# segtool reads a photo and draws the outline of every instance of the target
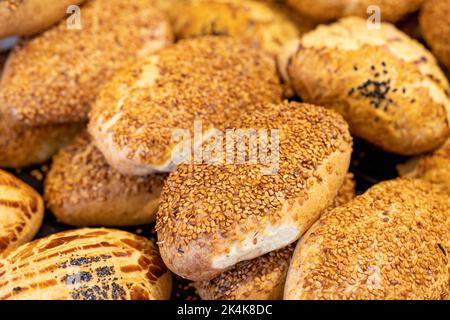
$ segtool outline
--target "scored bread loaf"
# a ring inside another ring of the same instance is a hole
[[[145,175],[155,172],[171,172],[178,162],[184,160],[182,151],[186,141],[182,142],[173,139],[173,134],[179,130],[186,130],[192,140],[192,144],[196,146],[203,140],[194,131],[196,121],[201,123],[200,135],[207,137],[211,130],[224,128],[230,126],[245,113],[251,113],[258,102],[281,102],[282,90],[277,73],[275,61],[270,55],[229,37],[215,37],[211,36],[180,41],[176,44],[160,51],[158,55],[149,56],[130,67],[120,72],[103,88],[93,107],[88,128],[96,146],[101,150],[109,164],[121,173],[131,175]]]
[[[12,299],[17,300],[165,300],[170,297],[171,289],[171,275],[161,260],[156,246],[151,240],[123,231],[107,229],[79,229],[51,235],[22,246],[12,251],[0,260],[0,300]]]
[[[418,10],[423,0],[337,0],[287,0],[287,3],[301,14],[320,21],[326,21],[335,20],[347,16],[358,16],[364,18],[368,18],[376,13],[375,8],[379,9],[380,17],[383,21],[396,22],[408,14],[417,10]]]
[[[0,169],[0,256],[13,249],[31,240],[39,230],[43,219],[44,211],[44,206],[42,198],[36,191],[26,184],[12,175]],[[0,279],[2,278],[0,271]]]
[[[352,201],[331,211],[310,228],[298,243],[292,259],[286,282],[284,299],[352,299],[381,299],[449,299],[449,264],[448,253],[450,249],[450,202],[448,196],[441,194],[439,188],[420,180],[398,179],[380,183]]]
[[[5,0],[0,2],[0,39],[6,37],[16,35],[25,36],[37,33],[42,31],[54,24],[66,16],[69,6],[81,4],[84,0]]]
[[[386,151],[407,155],[414,155],[434,150],[442,144],[450,134],[450,99],[447,95],[450,89],[448,82],[432,54],[420,44],[403,33],[390,24],[382,23],[379,30],[368,28],[364,19],[352,17],[343,19],[333,24],[319,27],[303,36],[299,42],[293,42],[287,45],[283,53],[279,56],[281,72],[297,93],[306,102],[322,105],[332,108],[341,113],[348,122],[352,133],[380,147]]]
[[[348,170],[352,146],[352,141],[347,125],[340,115],[324,108],[311,105],[285,102],[281,104],[258,106],[257,111],[244,117],[238,128],[249,128],[270,130],[270,144],[274,144],[269,163],[261,162],[228,162],[228,154],[224,163],[181,164],[169,175],[164,187],[156,225],[159,246],[164,262],[173,272],[185,278],[197,281],[210,280],[242,261],[255,258],[293,243],[313,224],[335,197],[346,176]],[[257,144],[262,145],[265,140],[261,137]],[[272,135],[278,131],[280,136]]]
[[[128,226],[154,223],[161,193],[166,174],[154,174],[142,177],[124,176],[108,165],[102,154],[93,144],[87,133],[82,133],[69,145],[60,151],[53,159],[53,163],[45,181],[45,198],[48,206],[60,222],[76,226]]]
[[[81,9],[82,25],[81,29],[68,29],[64,21],[43,33],[21,43],[13,50],[6,65],[0,86],[0,110],[12,120],[31,126],[85,121],[91,105],[102,85],[117,71],[140,56],[146,56],[168,45],[172,40],[172,32],[167,17],[152,5],[152,0],[125,1],[121,0],[93,0],[86,3]]]
[[[295,245],[295,243],[286,247],[266,254],[266,255],[247,261],[240,262],[231,269],[221,274],[212,280],[199,282],[194,284],[201,298],[205,300],[279,300],[283,298],[285,280]],[[331,206],[326,211],[346,203],[355,197],[355,185],[352,174],[347,174],[346,178]]]

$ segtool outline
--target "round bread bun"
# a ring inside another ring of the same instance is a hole
[[[217,277],[210,281],[205,281],[194,283],[195,286],[201,298],[205,300],[281,300],[283,296],[286,277],[295,244],[293,244],[276,251],[270,252],[263,256],[247,261],[240,262],[231,269],[221,274]],[[352,174],[347,174],[344,184],[340,189],[337,196],[328,210],[346,203],[355,197],[355,185]]]
[[[438,185],[450,196],[450,139],[445,145],[431,154],[418,158],[414,158],[405,164],[399,166],[399,173],[403,176],[422,179]]]
[[[283,45],[293,39],[295,39],[300,35],[300,31],[295,23],[286,12],[281,10],[275,5],[268,3],[255,1],[225,0],[191,0],[189,1],[179,1],[172,6],[171,10],[168,11],[173,22],[174,31],[177,38],[182,39],[207,35],[223,35],[237,37],[252,46],[258,48],[262,48],[275,55],[279,53]]]
[[[386,151],[406,155],[413,155],[431,151],[442,145],[450,134],[450,100],[447,94],[450,89],[448,82],[433,56],[423,46],[400,31],[390,24],[383,23],[380,30],[368,30],[365,20],[351,16],[329,26],[321,26],[303,36],[300,41],[290,43],[279,57],[281,72],[291,83],[295,91],[306,102],[323,105],[339,111],[349,123],[352,133],[378,146]]]
[[[347,125],[341,116],[324,108],[311,105],[285,102],[280,104],[260,106],[252,114],[248,114],[235,128],[249,128],[266,130],[271,144],[279,140],[279,152],[271,151],[271,163],[246,161],[242,163],[235,161],[230,164],[228,156],[219,163],[181,164],[169,175],[164,187],[156,227],[161,254],[167,266],[175,273],[185,278],[196,281],[210,280],[242,261],[250,260],[293,243],[314,223],[335,197],[346,176],[352,149],[352,141]],[[279,132],[279,138],[273,137],[274,131]],[[262,140],[257,137],[258,145],[262,146]],[[249,158],[250,152],[246,150],[245,156]],[[240,157],[241,151],[234,158]]]
[[[426,41],[430,46],[437,57],[447,68],[450,72],[450,44],[447,42],[450,37],[450,2],[447,0],[426,0],[421,10],[419,18],[421,31]]]
[[[275,61],[270,55],[229,37],[215,37],[211,36],[180,41],[173,46],[164,49],[157,55],[149,56],[119,73],[103,88],[96,101],[90,114],[89,131],[96,145],[102,152],[110,165],[123,174],[132,175],[146,175],[156,172],[171,172],[177,163],[183,160],[183,143],[173,139],[173,134],[179,129],[189,131],[196,147],[202,140],[194,133],[195,121],[201,121],[203,136],[207,137],[213,128],[220,129],[229,126],[243,114],[250,113],[258,102],[280,102],[282,95],[282,90],[277,73]]]
[[[20,247],[6,255],[4,259],[0,259],[0,300],[165,300],[170,298],[172,282],[171,274],[164,265],[159,255],[157,247],[152,241],[124,231],[105,229],[79,229],[71,231],[61,232],[32,242]]]
[[[122,0],[94,0],[86,3],[81,9],[81,29],[69,29],[64,21],[43,33],[16,46],[9,57],[0,86],[0,107],[12,120],[31,126],[85,121],[92,103],[101,87],[116,71],[139,57],[148,55],[171,43],[172,33],[168,20],[164,14],[151,5],[151,0],[126,1]]]
[[[43,163],[47,161],[59,150],[73,139],[79,131],[83,129],[83,124],[69,124],[29,127],[13,123],[0,114],[0,167],[7,168],[20,168]]]
[[[320,21],[329,21],[348,16],[358,16],[364,18],[370,17],[375,12],[369,11],[370,7],[375,6],[380,9],[381,19],[385,21],[395,22],[412,12],[417,11],[424,0],[331,0],[287,0],[287,3],[301,14]]]
[[[297,245],[287,277],[284,298],[292,300],[303,299],[378,299],[382,300],[387,299],[446,299],[449,294],[449,264],[448,253],[450,249],[450,203],[449,198],[439,193],[440,189],[425,181],[405,179],[398,179],[378,184],[347,204],[333,210],[318,221],[302,238]]]
[[[44,206],[42,198],[36,191],[26,184],[12,175],[0,169],[0,256],[6,252],[19,246],[31,240],[39,230],[43,219],[44,211]],[[0,280],[2,278],[0,270]]]
[[[58,153],[53,159],[53,163],[45,181],[45,198],[48,206],[60,222],[75,226],[127,226],[148,224],[155,221],[160,196],[166,175],[161,173],[142,177],[124,176],[108,165],[100,151],[95,147],[87,133],[82,133],[69,145]]]
[[[53,25],[66,16],[67,11],[70,5],[80,5],[84,0],[6,0],[4,1],[0,1],[0,38],[4,38],[10,36],[25,36],[34,34],[42,31]]]

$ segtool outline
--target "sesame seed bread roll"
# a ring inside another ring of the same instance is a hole
[[[396,22],[408,14],[417,10],[418,10],[423,0],[338,0],[287,0],[287,3],[301,14],[320,21],[326,21],[335,20],[347,16],[358,16],[363,18],[367,18],[373,15],[374,11],[368,11],[369,8],[375,6],[380,9],[381,19],[384,21]]]
[[[405,179],[398,179],[378,184],[347,204],[333,210],[318,221],[299,241],[292,259],[285,286],[285,299],[408,299],[446,299],[449,294],[449,260],[446,253],[450,251],[450,203],[448,197],[439,193],[440,189],[424,181]]]
[[[153,53],[171,43],[172,33],[168,20],[165,15],[151,5],[151,0],[128,1],[124,0],[93,0],[87,2],[81,9],[81,29],[68,29],[65,20],[41,34],[18,45],[12,52],[6,65],[0,86],[0,107],[13,121],[32,126],[85,121],[90,108],[102,85],[113,76],[115,72],[133,61],[138,57]]]
[[[283,296],[285,281],[291,258],[295,247],[295,243],[284,248],[270,252],[263,256],[247,261],[240,262],[231,269],[221,274],[217,277],[210,281],[203,281],[194,284],[201,298],[205,300],[281,300]],[[328,210],[348,202],[355,197],[355,185],[352,174],[347,174],[344,184],[340,189],[337,196]]]
[[[422,7],[419,18],[421,32],[427,42],[431,47],[434,53],[441,62],[450,70],[450,44],[447,42],[450,37],[450,2],[447,0],[427,0]]]
[[[256,48],[262,48],[275,55],[279,52],[285,43],[297,38],[300,34],[299,30],[294,22],[285,11],[284,12],[272,4],[263,2],[253,1],[227,0],[192,0],[188,1],[182,1],[174,4],[169,12],[174,27],[174,31],[177,38],[182,39],[207,35],[224,35],[236,37]]]
[[[170,298],[172,280],[171,275],[161,260],[157,247],[152,241],[124,231],[105,229],[78,229],[59,233],[37,240],[22,246],[11,252],[0,260],[0,300],[165,300]]]
[[[450,139],[444,146],[432,153],[421,157],[415,158],[404,164],[399,166],[399,173],[403,176],[422,179],[440,186],[450,197]]]
[[[270,138],[269,144],[279,142],[279,153],[271,150],[270,163],[263,161],[236,163],[227,162],[195,164],[180,164],[166,180],[158,213],[156,229],[162,257],[169,269],[182,277],[196,281],[210,280],[242,261],[253,259],[293,243],[314,223],[335,197],[347,174],[352,148],[352,141],[347,125],[341,116],[324,108],[311,105],[285,102],[281,104],[261,106],[251,114],[247,115],[237,128],[249,128],[269,130],[272,137],[275,129],[279,134],[278,138]],[[262,146],[263,140],[259,139],[258,145]],[[272,161],[278,156],[278,161]]]
[[[304,101],[322,105],[336,110],[343,115],[349,124],[353,134],[365,139],[387,151],[404,155],[414,155],[434,150],[445,142],[450,133],[449,123],[450,115],[449,83],[440,69],[435,59],[423,46],[400,31],[390,24],[383,23],[380,30],[368,30],[365,20],[353,17],[343,19],[329,26],[320,26],[306,35],[298,42],[288,44],[280,58],[281,73],[290,81],[295,91]]]
[[[81,4],[84,0],[7,0],[3,1],[0,1],[0,38],[16,35],[25,36],[34,34],[43,31],[60,20],[65,17],[69,6]]]
[[[0,256],[6,252],[19,246],[31,240],[39,230],[43,219],[44,211],[44,206],[42,198],[36,191],[26,184],[12,175],[4,171],[0,170]],[[2,279],[1,272],[0,273],[0,279]]]
[[[148,224],[154,222],[165,177],[165,174],[155,174],[141,177],[131,176],[124,176],[108,165],[102,154],[94,145],[87,133],[82,133],[69,145],[58,153],[53,159],[53,163],[45,181],[45,198],[48,206],[60,222],[75,226],[127,226]]]
[[[20,168],[44,163],[49,160],[52,156],[73,139],[79,131],[83,129],[83,124],[68,124],[31,127],[24,126],[10,121],[0,114],[0,167],[7,168]]]
[[[204,138],[208,136],[213,128],[220,129],[231,125],[245,113],[251,113],[256,104],[263,102],[280,102],[282,95],[282,90],[277,73],[275,61],[270,55],[229,37],[203,37],[181,41],[173,46],[163,49],[159,54],[149,56],[119,73],[106,85],[99,95],[93,107],[88,128],[97,147],[101,150],[109,164],[120,172],[127,175],[146,175],[156,172],[170,172],[183,157],[183,149],[184,143],[172,138],[177,129],[188,130],[196,147],[202,140],[194,133],[195,121],[201,121]]]

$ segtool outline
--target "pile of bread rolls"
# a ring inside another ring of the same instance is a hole
[[[0,173],[0,299],[86,300],[171,299],[174,276],[190,280],[202,299],[436,299],[450,299],[450,87],[448,77],[450,61],[450,2],[446,0],[356,0],[328,1],[292,0],[281,1],[245,0],[93,0],[79,1],[6,0],[0,2]],[[350,166],[355,136],[384,151],[411,158],[398,167],[399,178],[379,183],[358,196]],[[254,142],[278,146],[269,153],[278,160],[274,169],[259,161],[236,161],[239,157],[250,158],[252,150],[232,149],[231,154],[219,155],[214,163],[194,156],[206,153],[214,133],[246,128],[279,134],[266,139],[259,135]],[[13,173],[38,165],[49,166],[41,193],[17,178]],[[35,239],[45,215],[52,215],[71,230]],[[394,25],[414,14],[419,18],[413,23],[423,38],[417,41]],[[188,153],[173,135],[179,128],[194,139]],[[148,239],[121,229],[141,225],[156,235]],[[369,19],[378,8],[381,22]],[[202,123],[199,136],[195,123]]]

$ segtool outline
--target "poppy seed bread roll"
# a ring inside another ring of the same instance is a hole
[[[240,262],[231,269],[221,274],[212,280],[194,283],[201,298],[205,300],[281,300],[283,297],[285,281],[290,262],[295,247],[295,243],[286,247],[266,254],[266,255],[247,261]],[[355,197],[355,185],[352,174],[347,174],[344,184],[340,189],[337,196],[330,207],[327,211],[346,203]]]
[[[240,163],[236,162],[228,163],[228,154],[224,163],[181,164],[169,175],[164,187],[156,225],[159,246],[163,260],[173,272],[185,278],[196,281],[210,280],[242,261],[253,259],[293,243],[314,223],[335,197],[344,180],[348,170],[352,147],[352,141],[347,125],[340,115],[324,108],[311,105],[285,102],[281,104],[259,106],[252,114],[248,114],[236,128],[251,128],[271,131],[270,144],[274,143],[277,151],[271,150],[272,157],[279,158],[269,164],[260,161]],[[280,133],[278,137],[271,137],[275,130]],[[261,147],[263,138],[257,142]]]
[[[352,133],[378,146],[386,151],[406,155],[415,155],[433,150],[442,145],[450,134],[450,112],[449,83],[439,67],[435,58],[423,46],[400,31],[390,24],[382,23],[380,30],[368,30],[365,20],[353,17],[343,19],[331,25],[321,26],[303,36],[298,43],[293,42],[286,46],[284,52],[279,56],[281,72],[292,85],[297,94],[306,102],[322,105],[336,110],[343,115],[349,124]]]
[[[346,299],[354,300],[377,299],[381,300],[402,299],[449,299],[449,265],[450,203],[448,196],[440,194],[441,190],[428,182],[408,179],[398,179],[380,183],[352,201],[331,211],[314,224],[298,243],[291,263],[286,282],[284,298],[293,300],[304,299]]]
[[[26,184],[12,175],[4,171],[0,170],[0,256],[6,252],[15,248],[31,240],[39,230],[44,216],[44,206],[42,198],[36,191]],[[0,271],[0,280],[2,276]]]
[[[277,73],[275,61],[269,54],[228,37],[203,37],[187,40],[183,40],[172,46],[164,49],[157,55],[149,56],[119,73],[103,88],[92,109],[88,129],[96,145],[102,152],[110,165],[120,172],[127,175],[146,175],[156,172],[171,172],[179,160],[184,160],[179,149],[183,144],[173,140],[173,135],[178,129],[187,131],[196,147],[201,141],[194,129],[196,120],[201,123],[203,136],[207,137],[212,129],[221,129],[230,126],[244,114],[252,112],[256,104],[264,102],[280,102],[282,95],[282,90]]]
[[[154,53],[172,42],[172,33],[168,20],[164,14],[152,6],[152,0],[127,1],[123,0],[91,0],[81,7],[81,29],[68,29],[65,21],[38,35],[21,43],[13,49],[6,65],[0,86],[0,110],[13,121],[30,126],[80,122],[86,121],[89,110],[102,85],[120,69],[130,63],[134,62],[137,57]]]
[[[157,247],[151,240],[123,231],[108,229],[79,229],[59,233],[37,240],[16,249],[0,260],[0,300],[164,300],[169,299],[171,291],[171,275],[161,260]]]
[[[42,31],[54,24],[66,16],[66,13],[70,5],[80,5],[85,0],[5,0],[0,2],[0,38],[3,38],[16,35],[23,36],[31,35]]]
[[[93,144],[87,133],[83,133],[55,156],[50,170],[45,181],[45,198],[49,207],[60,222],[76,226],[127,226],[148,224],[154,222],[159,203],[159,199],[166,175],[161,173],[142,177],[124,176],[108,165],[102,154]]]
[[[450,44],[447,42],[450,37],[450,2],[447,0],[426,0],[420,12],[419,20],[421,33],[422,33],[426,41],[431,47],[437,57],[447,68],[450,72]]]
[[[384,21],[396,22],[408,14],[417,10],[418,10],[423,0],[339,0],[287,0],[288,4],[299,13],[317,20],[326,21],[335,20],[347,16],[358,16],[366,19],[376,13],[372,10],[368,11],[370,7],[378,7],[380,10],[380,18]]]
[[[438,185],[450,196],[450,139],[441,148],[430,154],[418,158],[414,158],[405,164],[399,166],[399,171],[402,176],[421,179],[432,183]]]

